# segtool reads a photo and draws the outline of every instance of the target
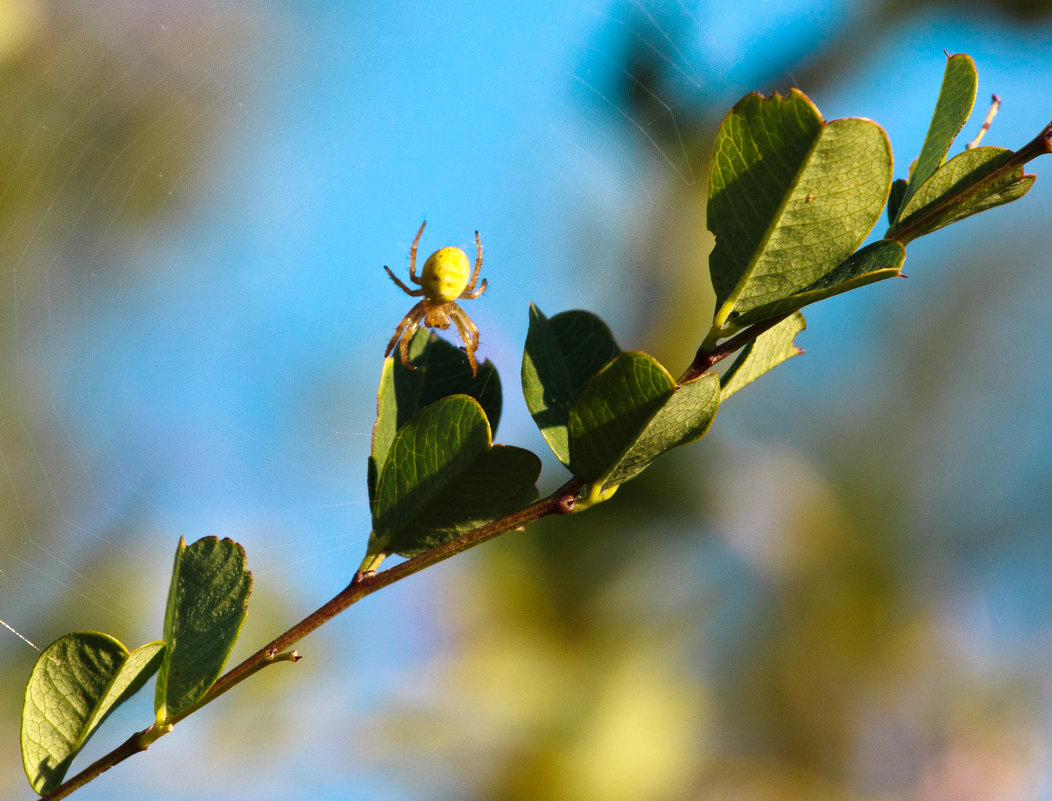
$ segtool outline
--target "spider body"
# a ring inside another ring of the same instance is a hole
[[[437,251],[426,260],[423,268],[420,282],[425,296],[435,303],[446,303],[458,299],[468,286],[471,276],[471,269],[466,253],[458,247],[446,247]]]
[[[411,369],[417,369],[409,364],[408,344],[421,324],[428,328],[447,329],[453,324],[464,344],[464,349],[471,367],[473,376],[477,375],[477,362],[475,356],[479,342],[478,329],[456,300],[478,298],[488,286],[485,279],[476,287],[482,263],[482,249],[478,233],[475,233],[477,253],[473,271],[466,253],[458,247],[445,247],[432,254],[426,261],[419,278],[416,271],[416,257],[418,244],[427,221],[424,221],[417,233],[410,250],[410,281],[420,286],[416,289],[411,288],[394,275],[388,267],[384,267],[391,279],[408,295],[422,298],[400,322],[385,351],[385,357],[389,355],[401,339],[400,353],[402,364]]]

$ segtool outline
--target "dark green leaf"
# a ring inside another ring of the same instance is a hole
[[[887,214],[889,225],[894,222],[900,208],[905,195],[908,184],[907,179],[896,179],[892,184],[887,205]]]
[[[589,381],[571,408],[569,424],[571,468],[577,477],[592,484],[592,496],[597,497],[634,477],[660,455],[670,449],[697,439],[707,431],[719,403],[719,382],[715,374],[707,374],[678,387],[664,367],[646,353],[629,351],[618,355]]]
[[[158,721],[163,722],[179,716],[199,701],[219,676],[239,633],[247,611],[247,599],[251,591],[251,574],[245,569],[245,551],[233,540],[206,536],[187,547],[182,537],[177,548],[165,617],[164,640],[167,646],[158,676],[155,700],[155,709]]]
[[[634,477],[649,465],[657,457],[671,449],[697,440],[705,434],[710,426],[720,401],[720,381],[715,373],[707,373],[694,380],[678,386],[670,397],[647,422],[636,438],[603,480],[603,490],[615,487]]]
[[[536,496],[534,486],[541,462],[530,452],[504,446],[492,447],[489,425],[482,409],[473,398],[457,395],[443,398],[421,409],[397,432],[378,480],[376,500],[373,506],[373,533],[368,550],[371,555],[418,553],[512,511]]]
[[[748,95],[725,117],[715,143],[709,190],[708,223],[717,240],[709,261],[712,280],[717,296],[716,328],[722,327],[733,313],[741,313],[777,302],[809,286],[843,262],[859,245],[879,218],[891,185],[891,150],[884,131],[870,120],[847,118],[824,123],[816,107],[800,92],[793,90],[788,97]]]
[[[529,451],[511,446],[494,445],[481,454],[446,486],[445,490],[403,527],[388,545],[387,550],[405,557],[415,556],[526,506],[538,498],[536,483],[542,465],[537,456]]]
[[[609,474],[637,439],[648,422],[674,393],[675,383],[670,374],[650,355],[630,350],[617,356],[590,380],[570,409],[569,422],[569,440],[570,468],[575,475],[586,482],[595,482]]]
[[[502,404],[502,391],[496,367],[488,360],[478,366],[477,376],[472,376],[470,366],[459,349],[433,333],[421,328],[411,340],[409,348],[410,362],[418,369],[412,370],[404,366],[398,358],[391,357],[385,360],[378,393],[378,413],[373,432],[372,450],[369,466],[369,481],[370,497],[375,499],[375,484],[395,434],[418,410],[443,397],[461,393],[475,398],[484,409],[491,428],[495,432],[500,419]]]
[[[942,85],[926,138],[920,154],[911,171],[906,190],[898,206],[900,213],[889,217],[891,223],[908,213],[905,207],[918,190],[943,164],[950,147],[971,113],[976,98],[977,74],[973,60],[965,54],[958,54],[948,57]]]
[[[783,316],[810,304],[874,282],[899,275],[905,256],[905,248],[901,243],[891,240],[879,240],[857,251],[840,265],[807,288],[780,301],[751,310],[741,315],[732,315],[728,321],[738,328]]]
[[[562,312],[549,319],[531,303],[529,327],[522,364],[522,385],[527,406],[546,441],[562,463],[568,466],[570,462],[567,428],[571,405],[589,379],[621,351],[604,321],[593,314],[583,311]]]
[[[721,403],[737,391],[786,360],[800,354],[802,350],[795,346],[794,339],[806,326],[803,315],[797,312],[759,336],[745,347],[732,365],[721,379]]]
[[[97,728],[116,707],[134,694],[159,667],[164,642],[150,643],[130,652],[113,637],[97,632],[75,632],[63,636],[44,650],[35,664],[26,689],[22,720],[21,743],[24,768],[32,788],[40,794],[48,792],[60,784],[74,758]]]

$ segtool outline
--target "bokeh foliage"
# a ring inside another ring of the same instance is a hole
[[[4,478],[0,485],[0,525],[7,564],[0,566],[0,583],[15,569],[32,570],[24,554],[49,551],[68,536],[73,510],[85,495],[100,490],[84,468],[94,454],[70,452],[68,432],[51,399],[58,393],[55,373],[47,364],[52,306],[75,292],[106,294],[108,287],[143,278],[144,263],[133,255],[200,196],[215,143],[222,140],[229,60],[236,58],[250,19],[230,9],[193,2],[167,16],[166,28],[143,7],[135,14],[123,3],[46,3],[35,0],[0,2],[0,276],[0,441]],[[52,581],[23,581],[18,599],[5,594],[0,617],[12,617],[42,647],[72,626],[127,631],[126,603],[133,603],[145,577],[102,549],[63,550],[66,593],[55,594]],[[0,662],[5,689],[24,684],[36,653],[6,632]],[[11,748],[0,749],[0,797],[17,797],[26,791],[24,777]],[[134,509],[123,509],[111,520],[107,540],[113,547],[136,536]],[[18,730],[18,693],[4,692],[0,698],[0,727],[10,732]],[[109,608],[84,603],[84,588],[106,585]],[[130,262],[141,272],[125,272]],[[221,54],[211,45],[223,40]]]

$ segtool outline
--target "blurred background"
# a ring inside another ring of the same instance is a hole
[[[496,439],[544,454],[543,493],[565,480],[526,413],[517,379],[530,300],[548,314],[585,307],[605,317],[623,348],[646,348],[677,374],[688,364],[712,317],[704,211],[710,147],[721,117],[744,92],[804,90],[826,117],[870,116],[888,129],[901,178],[922,144],[948,52],[971,53],[980,73],[978,108],[954,152],[976,133],[993,91],[1005,101],[985,143],[1020,148],[1051,119],[1052,3],[812,0],[723,3],[574,0],[562,3],[190,2],[0,0],[0,621],[0,798],[31,798],[17,752],[21,692],[39,649],[71,629],[106,630],[131,647],[159,637],[171,560],[178,537],[229,536],[245,544],[256,585],[236,661],[336,594],[360,563],[369,529],[364,478],[383,347],[411,302],[384,275],[383,264],[404,275],[413,234],[427,218],[421,256],[481,233],[489,290],[467,308],[504,380],[505,413]],[[1052,799],[1052,536],[1052,378],[1045,365],[1052,346],[1052,158],[1026,198],[911,244],[903,280],[884,282],[811,308],[800,344],[808,351],[732,399],[704,442],[668,456],[598,509],[508,535],[369,598],[301,643],[302,663],[272,667],[79,793],[81,800],[246,798],[711,800],[862,799],[965,801]],[[96,733],[74,771],[150,723],[152,684]]]

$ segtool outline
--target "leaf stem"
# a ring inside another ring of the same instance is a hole
[[[282,661],[299,661],[300,655],[291,646],[352,605],[372,593],[509,531],[517,529],[548,515],[572,513],[585,484],[573,477],[553,493],[515,512],[380,572],[356,572],[350,583],[338,594],[305,618],[218,679],[199,701],[161,726],[153,725],[135,734],[118,747],[42,797],[40,801],[54,801],[65,797],[124,760],[147,749],[153,742],[171,731],[175,724],[269,665]]]
[[[678,379],[677,384],[681,385],[699,377],[716,364],[736,352],[768,330],[784,320],[789,314],[783,314],[768,319],[750,326],[718,345],[715,343],[719,336],[714,336],[715,329],[708,335],[699,348],[692,363]]]

